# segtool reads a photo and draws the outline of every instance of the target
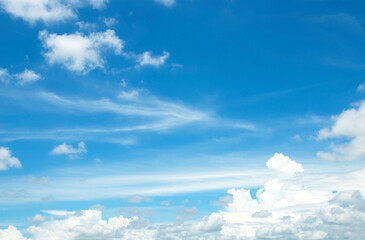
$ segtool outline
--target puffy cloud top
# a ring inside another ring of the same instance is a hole
[[[270,169],[272,169],[280,173],[291,176],[295,174],[296,173],[305,171],[304,170],[302,164],[296,162],[292,160],[287,156],[284,155],[280,153],[275,153],[274,156],[267,161],[266,166]]]

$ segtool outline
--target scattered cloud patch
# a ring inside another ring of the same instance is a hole
[[[291,139],[295,141],[300,142],[302,141],[302,139],[301,135],[297,134],[295,135],[291,138]]]
[[[287,156],[284,155],[280,153],[275,153],[274,156],[267,161],[266,166],[270,169],[274,170],[280,173],[285,175],[292,176],[297,173],[304,172],[304,170],[301,164],[294,161]]]
[[[166,60],[169,58],[170,54],[169,52],[163,51],[163,55],[159,56],[152,56],[152,52],[148,51],[143,53],[137,58],[137,62],[139,63],[139,66],[148,66],[159,67],[165,64]]]
[[[45,216],[38,214],[37,214],[31,218],[27,218],[29,219],[27,220],[33,224],[37,224],[43,222],[47,219]]]
[[[17,18],[20,18],[32,24],[41,21],[47,24],[64,21],[69,19],[73,19],[77,18],[77,8],[79,8],[87,6],[91,6],[95,9],[103,9],[108,0],[34,0],[30,1],[24,0],[0,0],[0,7],[13,16]]]
[[[123,78],[122,78],[120,82],[120,85],[124,88],[128,86],[127,79]]]
[[[97,27],[98,26],[94,23],[87,22],[83,21],[79,21],[75,23],[81,31],[91,31],[96,29]]]
[[[41,75],[37,73],[32,70],[25,69],[22,73],[16,74],[15,76],[18,80],[18,84],[22,86],[23,85],[35,82],[41,79],[42,77]]]
[[[154,1],[163,5],[169,7],[173,6],[175,4],[176,0],[154,0]]]
[[[52,155],[69,155],[71,158],[77,155],[88,152],[87,151],[86,146],[84,142],[79,142],[77,148],[75,148],[71,145],[67,145],[66,143],[63,143],[53,148],[51,152]]]
[[[12,79],[13,79],[17,80],[17,84],[21,86],[36,82],[42,78],[41,74],[35,72],[35,71],[25,68],[25,69],[23,72],[15,74],[10,74],[7,69],[1,68],[0,69],[0,82],[7,84],[9,84]]]
[[[86,74],[88,72],[96,68],[104,68],[105,60],[103,56],[107,50],[111,50],[115,54],[121,54],[123,47],[123,41],[116,35],[114,30],[107,30],[104,32],[94,32],[87,35],[78,32],[71,34],[58,35],[53,33],[48,33],[45,29],[39,33],[39,39],[41,40],[44,50],[44,55],[49,64],[60,64],[70,71]]]
[[[330,148],[333,150],[330,152],[318,152],[317,155],[322,158],[328,160],[354,160],[359,159],[365,156],[365,149],[364,145],[365,141],[365,101],[361,101],[363,102],[358,103],[356,107],[344,111],[340,114],[332,117],[334,122],[331,128],[324,128],[319,131],[317,137],[318,140],[333,139],[333,138],[349,140],[346,142],[337,144],[331,143]]]
[[[168,206],[170,206],[171,202],[168,200],[163,200],[165,201],[161,201],[161,205]]]
[[[117,25],[117,21],[116,19],[111,17],[109,18],[105,18],[107,17],[103,18],[103,23],[104,23],[106,27],[113,27],[116,23]]]
[[[26,175],[28,176],[24,176],[23,179],[24,180],[31,183],[44,184],[45,184],[49,183],[50,179],[49,177],[42,177],[38,178],[32,175]]]
[[[22,166],[18,158],[12,156],[11,153],[10,149],[5,147],[0,147],[0,171],[4,171],[7,170],[12,167],[17,168],[21,168]]]
[[[212,206],[216,206],[225,207],[231,202],[232,202],[232,196],[230,195],[226,195],[228,196],[220,197],[218,201],[212,201],[211,204]]]
[[[152,199],[151,198],[147,196],[143,196],[138,194],[135,194],[135,195],[128,197],[126,200],[130,203],[138,204],[144,201],[145,202],[152,202]]]
[[[120,99],[125,100],[129,100],[129,101],[138,99],[139,95],[139,90],[130,90],[132,91],[127,92],[129,91],[124,91],[120,92],[118,96],[116,96]]]
[[[365,83],[361,83],[363,84],[359,84],[359,86],[357,88],[357,92],[361,92],[359,93],[365,92]]]
[[[10,75],[7,69],[1,68],[0,69],[0,82],[7,84],[8,84],[10,79]]]

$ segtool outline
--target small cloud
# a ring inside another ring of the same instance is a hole
[[[253,213],[251,217],[256,218],[264,218],[271,217],[272,215],[272,213],[270,211],[266,210],[261,210],[261,211]]]
[[[45,221],[46,219],[46,217],[42,215],[38,214],[37,213],[34,217],[33,215],[33,218],[29,218],[28,216],[27,220],[33,224],[38,224]]]
[[[123,78],[122,78],[120,82],[120,85],[124,88],[128,86],[127,79]]]
[[[100,204],[96,204],[90,207],[91,210],[96,210],[103,211],[107,208],[106,207]]]
[[[228,196],[220,197],[218,201],[212,201],[210,204],[213,206],[217,206],[224,207],[228,206],[229,203],[232,202],[233,198],[231,195],[226,195]]]
[[[170,206],[170,204],[171,204],[169,200],[164,200],[166,201],[162,201],[161,204],[162,205],[166,206]]]
[[[170,7],[174,5],[176,1],[174,0],[153,0],[156,2],[168,7]]]
[[[116,19],[111,17],[112,18],[105,18],[107,17],[103,18],[103,20],[104,24],[108,27],[110,27],[114,26],[117,22],[117,21]]]
[[[149,216],[153,214],[153,212],[152,211],[147,209],[142,209],[134,206],[132,207],[127,207],[119,209],[119,213],[122,215],[133,216]]]
[[[1,68],[0,69],[0,82],[7,84],[9,83],[10,79],[10,75],[7,69]]]
[[[300,172],[304,172],[304,170],[302,166],[303,165],[292,160],[288,157],[280,153],[275,153],[273,157],[271,158],[266,162],[266,166],[270,169],[272,169],[280,173],[285,175],[292,176],[296,173]]]
[[[81,21],[77,22],[74,24],[78,26],[80,30],[84,31],[88,31],[95,30],[97,27],[98,26],[94,23],[92,23]]]
[[[15,75],[15,76],[18,80],[18,84],[22,86],[23,85],[35,82],[41,79],[42,78],[40,74],[37,73],[32,70],[25,69],[22,73],[16,74]]]
[[[69,155],[70,158],[73,158],[75,154],[76,155],[77,155],[88,152],[87,151],[86,146],[84,142],[79,142],[77,148],[75,148],[71,145],[67,145],[66,143],[63,143],[53,148],[51,152],[52,155]]]
[[[199,212],[197,208],[196,207],[186,208],[188,207],[183,207],[181,210],[176,212],[175,221],[179,222],[183,222],[189,220],[195,219]]]
[[[149,66],[158,67],[164,65],[167,59],[169,58],[170,54],[169,52],[163,51],[163,55],[159,56],[152,56],[152,52],[148,51],[146,51],[138,57],[137,62],[138,62],[140,66]]]
[[[22,166],[18,158],[13,157],[9,148],[4,147],[0,147],[0,171],[4,171],[7,170],[12,167],[19,168],[23,167]]]
[[[188,204],[189,203],[189,199],[184,199],[183,202],[184,204]]]
[[[102,163],[102,160],[98,159],[100,158],[96,158],[95,157],[94,162],[98,163]]]
[[[301,135],[297,134],[296,135],[291,138],[291,139],[295,141],[300,142],[302,141],[302,139]]]
[[[363,93],[364,91],[365,93],[365,83],[360,84],[357,88],[357,92]]]
[[[122,54],[123,42],[116,34],[114,30],[109,29],[104,32],[92,32],[88,35],[78,32],[71,34],[67,34],[59,35],[54,33],[50,33],[45,30],[39,32],[39,38],[41,41],[44,49],[43,54],[50,65],[59,64],[63,66],[67,69],[78,73],[85,74],[96,68],[104,68],[105,61],[104,56],[106,51],[111,50],[114,54],[118,55]]]
[[[26,175],[28,176],[24,176],[23,179],[24,180],[28,182],[33,183],[46,184],[50,181],[49,177],[42,177],[38,178],[32,175]]]
[[[147,196],[144,196],[137,194],[135,195],[134,195],[126,199],[129,203],[133,203],[137,204],[143,202],[141,201],[150,202],[153,200],[151,198]]]
[[[138,99],[139,95],[139,91],[137,90],[133,90],[128,92],[126,91],[124,91],[120,92],[118,96],[116,96],[120,99],[127,100],[129,101]]]

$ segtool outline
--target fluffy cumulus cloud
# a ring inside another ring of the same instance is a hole
[[[10,231],[18,237],[13,240],[25,239],[25,236],[33,240],[58,239],[185,239],[307,239],[362,239],[365,233],[365,201],[364,197],[365,189],[365,169],[345,174],[330,176],[307,174],[294,174],[300,169],[291,158],[289,163],[296,168],[293,175],[284,178],[280,175],[269,180],[264,185],[254,196],[247,188],[231,189],[227,191],[230,197],[222,210],[210,214],[197,221],[187,218],[171,223],[155,224],[137,217],[125,218],[121,216],[103,220],[101,211],[96,209],[74,212],[68,215],[64,215],[64,219],[47,221],[30,227],[24,230],[24,237],[12,225],[7,229],[0,230],[0,235]]]
[[[0,147],[0,171],[8,170],[9,168],[13,167],[17,168],[21,168],[22,166],[18,158],[12,156],[11,153],[10,149],[5,147]]]
[[[30,0],[0,0],[0,6],[7,12],[16,18],[20,18],[32,24],[41,21],[48,24],[49,23],[63,21],[77,17],[77,8],[87,6],[91,6],[96,9],[100,9],[104,8],[108,0]]]
[[[0,229],[0,240],[30,240],[26,238],[13,226],[10,226],[6,229]]]
[[[330,147],[332,151],[328,152],[319,152],[318,155],[320,157],[329,160],[353,160],[365,157],[365,101],[361,101],[363,102],[358,103],[356,107],[343,111],[341,114],[333,117],[334,123],[331,128],[325,128],[319,131],[317,138],[320,140],[329,139],[345,139],[346,142],[337,144],[331,143]]]
[[[302,172],[304,171],[302,165],[292,160],[287,156],[284,155],[280,153],[275,153],[274,155],[266,164],[267,167],[285,175],[293,176],[295,173]]]
[[[42,78],[40,74],[37,73],[32,70],[25,69],[22,73],[16,74],[15,76],[18,80],[18,84],[20,85],[24,85],[26,84],[35,82],[41,79]]]
[[[112,217],[107,220],[102,220],[102,212],[99,210],[93,210],[85,210],[78,212],[73,215],[61,220],[57,220],[45,222],[38,226],[32,226],[27,229],[27,232],[33,240],[47,240],[51,239],[56,240],[62,240],[93,239],[97,240],[108,239],[133,239],[128,232],[127,227],[133,222],[139,221],[137,217],[125,218],[122,216],[116,217]]]
[[[39,33],[39,37],[42,42],[44,50],[44,55],[49,64],[61,64],[68,70],[82,73],[86,73],[96,68],[103,68],[105,61],[103,56],[108,49],[115,54],[121,54],[123,47],[123,41],[117,36],[113,30],[107,30],[104,32],[94,32],[87,35],[78,32],[71,34],[58,35],[53,33],[49,33],[45,30]]]
[[[162,56],[152,56],[152,52],[148,51],[143,53],[138,57],[137,62],[138,62],[140,66],[149,66],[158,67],[164,65],[166,61],[169,57],[170,56],[169,52],[164,51]]]
[[[69,155],[71,158],[77,155],[88,152],[87,151],[85,142],[79,142],[77,148],[75,148],[71,145],[67,145],[66,143],[63,143],[53,148],[51,152],[52,155]]]

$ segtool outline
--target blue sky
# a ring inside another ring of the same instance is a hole
[[[143,0],[139,1],[121,0],[0,0],[0,166],[0,239],[78,239],[168,239],[265,239],[269,238],[330,239],[335,237],[355,239],[363,234],[364,212],[356,204],[365,203],[362,176],[365,157],[365,58],[364,53],[365,27],[362,1],[324,0],[261,1]],[[347,214],[356,217],[359,226],[337,221],[338,228],[323,223],[345,218],[323,213],[335,206]],[[66,229],[56,229],[59,223],[68,223],[80,220],[80,227],[109,230],[88,233]],[[316,216],[316,230],[309,233],[304,226],[305,219]],[[290,231],[277,231],[277,224],[290,224]],[[88,222],[90,218],[110,220],[104,224]],[[121,224],[116,227],[112,223],[114,218]],[[350,235],[343,237],[344,228]],[[310,208],[316,212],[306,212]]]

